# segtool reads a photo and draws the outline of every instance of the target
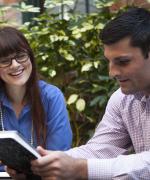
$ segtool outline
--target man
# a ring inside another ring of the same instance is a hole
[[[107,105],[105,113],[102,120],[98,126],[93,137],[85,145],[71,149],[65,153],[61,152],[49,152],[38,146],[38,150],[43,157],[32,162],[32,168],[34,173],[41,175],[44,180],[53,179],[63,179],[67,180],[78,179],[129,179],[150,179],[150,110],[150,28],[150,12],[141,8],[133,8],[112,20],[106,25],[101,34],[101,39],[104,45],[104,53],[109,65],[109,74],[117,80],[120,86],[120,87],[111,97]],[[135,151],[135,154],[127,155],[131,153],[131,149]]]

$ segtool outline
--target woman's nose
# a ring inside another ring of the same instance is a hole
[[[18,63],[16,59],[12,59],[11,66],[12,67],[14,67],[20,65],[20,63]]]

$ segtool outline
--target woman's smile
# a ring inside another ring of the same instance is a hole
[[[24,69],[24,68],[11,73],[9,73],[9,75],[14,76],[19,76],[23,73]]]

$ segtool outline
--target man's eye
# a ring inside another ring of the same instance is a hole
[[[121,65],[126,65],[130,63],[130,60],[120,60],[116,62],[116,64]]]

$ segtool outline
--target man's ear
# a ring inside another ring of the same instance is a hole
[[[150,49],[149,47],[148,57],[146,58],[150,58]]]
[[[150,57],[150,49],[149,47],[148,52],[145,53],[143,52],[144,59],[149,59]]]

